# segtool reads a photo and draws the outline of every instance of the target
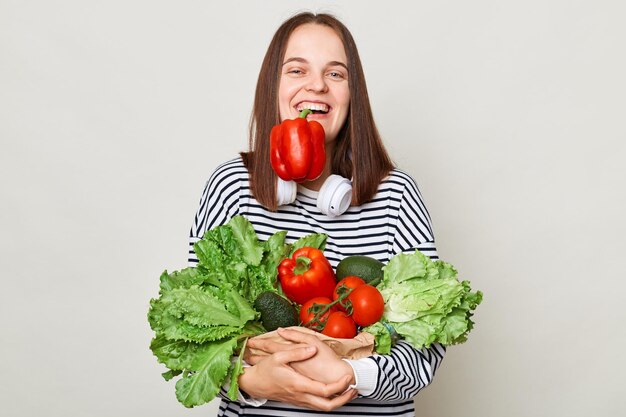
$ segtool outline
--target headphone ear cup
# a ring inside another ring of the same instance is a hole
[[[282,206],[287,205],[295,201],[297,193],[297,184],[293,181],[285,181],[280,178],[277,178],[276,194],[276,198],[278,206]]]
[[[317,207],[322,213],[330,217],[335,217],[344,213],[350,207],[352,196],[352,189],[351,182],[347,179],[338,175],[332,174],[323,184],[319,192],[317,200]]]

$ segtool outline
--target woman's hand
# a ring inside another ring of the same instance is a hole
[[[296,330],[284,329],[278,329],[278,333],[286,342],[275,342],[268,339],[258,338],[253,338],[248,341],[247,346],[271,355],[280,352],[288,352],[294,349],[301,349],[307,346],[315,347],[317,353],[305,359],[291,363],[291,367],[299,373],[304,376],[317,381],[328,384],[349,377],[350,384],[354,384],[354,373],[352,368],[349,364],[337,357],[337,356],[331,348],[314,335],[301,332]],[[269,356],[263,355],[251,355],[247,349],[245,359],[247,363],[254,365],[260,363]]]
[[[293,365],[306,360],[317,354],[317,347],[308,347],[300,347],[279,351],[268,356],[264,356],[258,363],[245,369],[244,373],[238,378],[239,388],[252,396],[258,398],[265,398],[323,411],[330,411],[343,405],[353,399],[357,394],[356,390],[348,388],[350,384],[350,378],[346,376],[327,384],[307,378],[294,370]]]

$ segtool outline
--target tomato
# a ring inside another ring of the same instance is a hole
[[[352,318],[359,326],[367,326],[376,323],[382,317],[384,310],[384,300],[381,294],[376,287],[366,284],[356,288],[349,294],[348,299],[352,305]]]
[[[330,337],[347,339],[355,337],[357,333],[357,329],[354,320],[345,313],[339,311],[331,313],[322,332],[321,333]]]
[[[300,310],[300,320],[304,326],[305,325],[314,319],[315,313],[310,312],[309,309],[315,304],[319,304],[324,306],[329,304],[333,301],[326,297],[314,297],[303,304]],[[325,323],[331,313],[337,311],[337,307],[333,306],[326,312],[323,315],[318,321],[311,323],[304,327],[310,327],[321,324]]]
[[[333,296],[333,300],[337,300],[339,288],[343,285],[349,289],[353,289],[361,285],[365,284],[364,280],[356,276],[348,276],[343,279],[339,281],[334,290]]]

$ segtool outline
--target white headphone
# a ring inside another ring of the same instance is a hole
[[[352,197],[352,189],[351,182],[347,179],[338,175],[333,174],[326,179],[318,193],[317,204],[318,209],[324,214],[330,217],[335,217],[341,215],[347,210],[351,203]],[[277,182],[277,202],[279,206],[290,204],[295,201],[297,192],[297,184],[293,181],[285,181],[278,177]]]

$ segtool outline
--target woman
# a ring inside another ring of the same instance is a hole
[[[418,249],[433,258],[437,257],[429,217],[414,180],[404,172],[394,168],[383,146],[374,123],[361,64],[353,38],[345,26],[333,17],[325,14],[301,13],[284,22],[275,34],[263,62],[257,85],[250,136],[250,151],[218,167],[207,182],[191,232],[190,247],[201,238],[206,230],[225,223],[234,215],[242,214],[252,223],[260,238],[265,240],[278,230],[287,230],[287,240],[291,241],[310,233],[326,233],[328,237],[325,253],[334,268],[344,256],[359,254],[371,256],[385,262],[396,253]],[[354,361],[340,360],[315,337],[286,329],[279,332],[287,343],[281,344],[252,339],[247,344],[270,355],[262,357],[247,355],[250,366],[239,379],[240,402],[232,402],[224,398],[220,406],[220,415],[294,415],[313,414],[310,409],[324,411],[323,415],[414,415],[413,397],[430,382],[444,355],[444,348],[438,345],[419,351],[402,342],[393,348],[390,355],[377,355]],[[317,110],[307,117],[322,124],[326,134],[326,166],[320,178],[299,185],[295,201],[279,207],[277,203],[277,177],[270,165],[269,139],[271,128],[283,120],[296,118],[303,108]],[[339,217],[328,217],[316,205],[322,186],[332,173],[352,179],[352,205]],[[198,261],[190,248],[190,264]]]

